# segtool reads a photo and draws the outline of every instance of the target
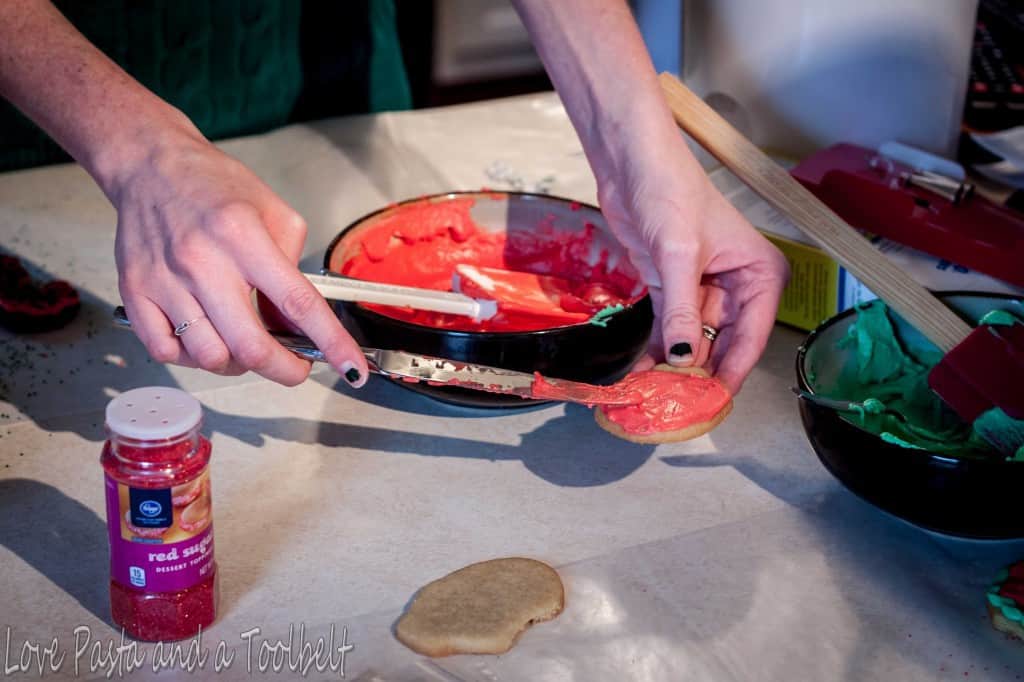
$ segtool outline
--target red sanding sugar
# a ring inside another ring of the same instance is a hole
[[[151,641],[167,641],[184,639],[196,635],[200,629],[208,626],[215,620],[218,595],[217,575],[215,574],[204,581],[184,590],[164,593],[149,593],[122,585],[113,579],[110,584],[111,611],[114,622],[125,629],[126,633],[137,639]]]
[[[218,600],[218,578],[214,557],[211,488],[209,476],[210,442],[200,434],[201,410],[196,399],[177,389],[150,387],[126,392],[113,400],[107,407],[107,438],[101,457],[105,478],[111,559],[110,591],[112,620],[133,638],[151,641],[169,641],[192,637],[215,620]]]

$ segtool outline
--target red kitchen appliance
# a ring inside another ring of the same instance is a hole
[[[859,229],[917,249],[1019,286],[1024,286],[1024,215],[979,196],[971,185],[933,172],[916,169],[873,150],[848,144],[837,144],[809,157],[792,169],[791,174],[848,223]]]

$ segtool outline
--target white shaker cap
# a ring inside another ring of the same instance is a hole
[[[180,435],[192,429],[200,423],[202,416],[201,405],[193,396],[179,389],[167,387],[154,386],[135,389],[123,393],[111,400],[106,409],[106,423],[109,429],[120,436],[140,440],[152,440],[165,439]]]

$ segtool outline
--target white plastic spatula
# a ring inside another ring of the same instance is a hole
[[[326,299],[378,304],[466,316],[478,320],[490,319],[497,314],[498,304],[493,300],[474,298],[461,294],[353,279],[334,274],[320,275],[305,273],[303,274]]]

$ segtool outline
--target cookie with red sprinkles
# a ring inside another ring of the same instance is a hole
[[[1024,640],[1024,585],[1024,560],[1013,564],[1000,571],[995,580],[986,593],[988,609],[993,626],[998,630],[1015,639]]]

